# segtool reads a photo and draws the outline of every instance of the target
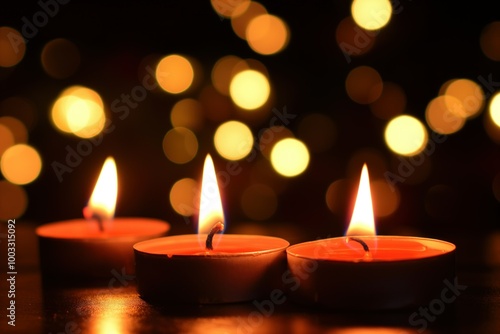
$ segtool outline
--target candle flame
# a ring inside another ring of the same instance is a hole
[[[346,233],[347,236],[366,235],[376,235],[371,193],[368,169],[365,163],[364,165],[361,174],[355,205],[350,223]]]
[[[116,204],[118,187],[116,163],[112,157],[108,157],[104,163],[101,172],[89,201],[88,207],[84,208],[84,215],[86,219],[96,218],[102,222],[111,220],[114,216]]]
[[[208,154],[205,160],[202,179],[200,202],[200,207],[198,221],[198,235],[209,234],[213,226],[219,222],[224,223],[224,218],[221,198],[213,161],[210,155]],[[204,238],[200,238],[201,241]]]

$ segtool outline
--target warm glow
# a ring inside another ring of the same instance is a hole
[[[309,163],[310,157],[308,147],[301,141],[294,138],[286,138],[275,144],[271,152],[271,162],[274,169],[280,174],[287,177],[294,177],[304,172]]]
[[[471,80],[467,79],[456,79],[449,82],[444,90],[444,95],[450,96],[455,98],[462,104],[461,111],[463,107],[464,116],[468,118],[477,115],[481,111],[484,104],[485,97],[482,88],[478,84]],[[444,102],[450,104],[449,108],[454,108],[453,102],[450,103],[450,98]]]
[[[405,92],[402,87],[397,84],[390,82],[384,82],[382,92],[380,96],[377,100],[370,104],[370,108],[372,113],[376,116],[381,119],[388,120],[401,114],[405,111],[406,107],[406,96]]]
[[[221,17],[230,18],[234,13],[236,8],[240,7],[242,11],[247,9],[250,4],[251,0],[211,0],[211,4],[216,13]]]
[[[265,7],[259,3],[255,1],[251,1],[249,5],[245,3],[241,4],[235,8],[232,13],[231,20],[231,25],[235,34],[242,39],[246,39],[246,30],[249,23],[252,19],[260,15],[268,13]]]
[[[254,139],[251,131],[247,125],[238,121],[230,121],[220,125],[217,129],[214,136],[214,144],[217,151],[221,156],[229,160],[238,160],[242,159],[250,153],[253,147]]]
[[[9,219],[18,218],[23,215],[28,205],[28,197],[26,192],[23,187],[9,182],[1,179],[0,184],[0,220],[5,221]]]
[[[466,119],[466,113],[462,103],[455,97],[447,95],[441,95],[431,100],[427,106],[425,116],[426,114],[426,120],[430,128],[435,132],[442,134],[451,134],[457,132],[464,126]]]
[[[371,193],[370,188],[370,183],[367,165],[364,163],[361,174],[357,195],[355,204],[350,223],[346,233],[347,236],[368,235],[376,235]]]
[[[160,60],[156,69],[156,79],[162,89],[168,93],[177,94],[186,91],[192,84],[194,77],[194,70],[192,65],[189,60],[182,56],[178,55],[170,55]]]
[[[198,141],[196,135],[190,130],[186,128],[182,127],[175,127],[166,133],[163,139],[163,143],[162,144],[164,153],[169,160],[175,163],[179,164],[183,164],[188,162],[192,160],[196,155],[198,151]]]
[[[246,38],[250,47],[259,54],[268,55],[274,54],[280,51],[286,46],[289,39],[289,31],[287,26],[283,20],[273,15],[263,14],[252,19],[247,28],[246,33]]]
[[[47,74],[56,79],[63,79],[68,77],[75,73],[80,64],[80,54],[78,49],[75,44],[68,40],[61,38],[57,38],[47,43],[42,50],[41,59],[43,68]]]
[[[0,162],[1,171],[5,178],[12,183],[22,185],[30,183],[37,179],[41,171],[42,165],[42,161],[40,155],[36,149],[31,146],[24,144],[18,144],[10,147],[3,153]]]
[[[243,66],[239,64],[243,64],[247,63],[240,58],[232,55],[228,55],[219,59],[213,67],[211,74],[211,78],[213,85],[221,94],[225,95],[229,95],[229,89],[230,83],[237,69],[236,73],[242,71],[238,68]],[[248,69],[247,65],[244,69]]]
[[[253,110],[258,108],[265,104],[269,97],[270,93],[270,85],[266,76],[259,72],[254,70],[245,70],[235,75],[232,80],[230,86],[230,95],[235,104],[244,109],[249,110]]]
[[[383,82],[381,77],[377,70],[368,66],[359,66],[350,71],[345,81],[345,85],[347,93],[352,100],[360,104],[367,104],[375,102],[381,95],[383,90]]]
[[[117,197],[118,186],[116,165],[114,160],[112,157],[108,157],[105,161],[94,189],[89,201],[88,209],[85,213],[86,218],[88,219],[96,215],[104,221],[111,220],[114,216]]]
[[[170,117],[171,122],[174,127],[183,127],[187,128],[191,130],[200,130],[203,128],[204,114],[203,105],[198,101],[194,99],[190,98],[186,98],[177,102],[172,108],[171,112]]]
[[[406,115],[402,115],[392,119],[385,128],[385,139],[386,143],[391,150],[397,154],[411,156],[420,153],[425,147],[428,141],[428,137],[427,132],[423,124],[417,119],[411,116]]]
[[[489,113],[490,117],[494,124],[498,127],[500,127],[500,93],[496,93],[491,100],[489,107]]]
[[[203,171],[200,199],[200,207],[198,221],[198,232],[200,236],[200,242],[204,242],[206,238],[202,235],[208,234],[214,225],[218,222],[224,223],[224,217],[221,198],[214,165],[211,156],[208,154],[205,160]]]
[[[170,203],[173,209],[179,214],[185,216],[190,216],[196,213],[195,209],[198,207],[197,203],[194,201],[198,200],[195,195],[198,193],[198,186],[197,182],[193,179],[189,178],[184,178],[177,181],[172,187],[170,191],[169,198]]]
[[[10,27],[0,27],[0,67],[11,67],[17,65],[23,58],[25,54],[26,48],[26,43],[22,35],[16,30]]]
[[[368,30],[376,30],[381,28],[385,26],[390,20],[392,13],[392,8],[390,0],[353,0],[351,8],[351,13],[353,18],[356,23],[361,27]]]
[[[480,38],[480,45],[481,49],[485,56],[494,61],[500,61],[500,21],[495,21],[485,26],[481,33]]]

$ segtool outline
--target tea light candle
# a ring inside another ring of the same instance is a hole
[[[221,200],[212,158],[208,155],[204,166],[200,204],[198,234],[165,237],[141,242],[134,245],[136,268],[137,289],[141,297],[150,302],[167,304],[174,303],[202,304],[240,302],[269,296],[270,292],[281,286],[281,277],[286,268],[286,257],[285,250],[289,243],[281,238],[253,235],[226,235],[220,234],[224,229],[224,220]]]
[[[161,220],[137,217],[117,218],[113,219],[117,195],[117,175],[115,161],[109,157],[105,162],[88,205],[84,210],[85,219],[75,219],[50,223],[40,226],[35,230],[39,240],[40,262],[42,273],[45,278],[52,280],[67,280],[84,281],[89,279],[106,278],[112,277],[112,270],[130,275],[134,274],[134,262],[133,245],[137,242],[166,235],[169,228],[169,224]]]
[[[440,298],[442,290],[447,288],[447,284],[453,284],[455,276],[455,244],[434,239],[400,236],[376,236],[367,166],[362,171],[357,197],[351,221],[345,237],[332,238],[303,243],[292,246],[287,249],[287,256],[289,272],[288,282],[292,299],[300,303],[338,309],[361,310],[377,310],[405,308],[426,305],[435,298]]]

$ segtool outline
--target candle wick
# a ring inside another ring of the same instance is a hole
[[[93,214],[92,217],[93,218],[97,221],[98,227],[100,232],[104,232],[104,225],[103,220],[101,216],[97,214]]]
[[[354,237],[347,237],[346,240],[346,242],[349,242],[351,240],[357,242],[363,246],[364,251],[368,253],[370,251],[368,245],[361,239]]]
[[[209,250],[213,250],[213,246],[212,244],[214,235],[217,233],[222,232],[224,228],[224,224],[220,221],[219,221],[215,224],[214,224],[207,237],[206,242],[206,249]]]

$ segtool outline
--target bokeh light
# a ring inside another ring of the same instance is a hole
[[[313,113],[306,116],[300,121],[298,129],[298,135],[305,143],[311,152],[318,153],[325,152],[333,147],[337,134],[337,129],[335,124],[331,118],[326,115],[318,113]]]
[[[230,95],[234,103],[238,106],[246,110],[253,110],[258,108],[265,104],[269,97],[270,93],[270,85],[266,76],[259,72],[254,70],[245,70],[235,75],[232,80],[230,86]]]
[[[0,67],[11,67],[17,65],[23,58],[25,54],[26,48],[26,44],[24,39],[22,35],[16,30],[10,27],[5,27],[0,27]]]
[[[177,102],[172,108],[171,112],[170,117],[171,122],[174,127],[184,127],[190,129],[194,131],[201,130],[203,126],[204,120],[204,115],[203,108],[202,104],[198,101],[194,99],[190,98],[186,98]]]
[[[441,95],[431,100],[427,106],[425,114],[427,123],[433,131],[442,134],[451,134],[457,132],[464,126],[466,114],[462,103],[455,97],[447,95]]]
[[[387,124],[384,135],[385,141],[388,147],[394,152],[401,155],[411,156],[420,153],[426,146],[428,139],[427,131],[422,122],[414,117],[407,115],[402,115],[394,118]]]
[[[199,198],[199,190],[198,183],[194,179],[188,178],[184,178],[174,183],[170,191],[169,197],[170,203],[173,209],[179,214],[185,216],[192,216],[198,212],[198,206],[197,201]]]
[[[223,17],[228,18],[232,17],[237,7],[239,11],[245,11],[250,4],[251,0],[210,0],[211,4],[213,8],[218,15]]]
[[[4,221],[5,220],[18,218],[23,215],[28,205],[28,197],[25,190],[21,186],[8,182],[4,180],[0,180],[0,220]]]
[[[325,199],[327,206],[331,212],[340,216],[344,216],[349,213],[347,212],[350,205],[352,205],[351,200],[348,195],[349,194],[353,193],[356,185],[355,183],[348,179],[340,179],[336,180],[329,185],[326,191]],[[359,169],[358,172],[359,175]]]
[[[246,188],[243,193],[241,199],[241,206],[244,213],[250,219],[258,221],[265,220],[271,217],[276,211],[278,204],[277,196],[274,190],[266,184],[253,184]]]
[[[271,152],[271,162],[275,171],[285,177],[293,177],[301,174],[305,171],[309,164],[310,157],[308,147],[301,141],[294,138],[285,138],[274,145],[274,146]]]
[[[270,160],[271,153],[272,149],[276,143],[285,138],[291,138],[295,137],[292,131],[287,128],[283,126],[273,126],[260,131],[259,132],[259,148],[263,156]]]
[[[162,89],[168,93],[177,94],[184,92],[190,87],[194,79],[194,70],[192,65],[188,59],[180,55],[175,54],[167,56],[160,60],[156,68],[156,79]]]
[[[14,145],[15,141],[14,140],[14,136],[11,131],[8,127],[0,123],[0,159],[5,150]]]
[[[485,97],[484,93],[482,89],[478,84],[471,80],[467,79],[457,79],[452,81],[448,83],[445,89],[444,95],[451,96],[457,99],[462,105],[465,117],[469,118],[478,115],[482,109],[484,104]],[[445,102],[450,103],[450,99],[445,99]],[[453,108],[454,106],[450,104],[449,108]]]
[[[383,83],[380,74],[374,69],[368,66],[360,66],[350,71],[346,79],[345,85],[348,96],[354,101],[360,104],[367,104],[372,103],[378,99],[382,93],[383,89]]]
[[[481,33],[480,38],[480,45],[481,49],[485,56],[494,61],[500,61],[500,21],[495,21],[485,26]]]
[[[351,7],[351,13],[353,18],[356,23],[361,27],[368,30],[377,30],[387,25],[391,18],[392,12],[392,6],[390,0],[353,0]]]
[[[82,138],[90,138],[96,136],[103,130],[106,120],[103,101],[99,94],[94,90],[81,86],[72,86],[63,91],[52,106],[51,115],[51,119],[55,127],[59,130],[67,133],[71,133]]]
[[[40,174],[42,166],[42,160],[37,150],[31,146],[24,144],[16,144],[7,149],[1,157],[0,166],[2,173],[7,180],[12,183],[22,185],[33,182]]]
[[[251,152],[254,142],[254,138],[252,133],[248,126],[238,121],[229,121],[220,125],[217,129],[214,136],[214,144],[217,151],[223,158],[230,160],[239,160],[244,158]]]
[[[63,38],[58,38],[47,43],[44,47],[41,54],[41,60],[43,68],[47,74],[56,79],[63,79],[68,77],[75,73],[80,64],[80,54],[78,49],[75,44],[68,40]]]
[[[377,100],[370,104],[370,109],[373,114],[377,117],[384,120],[389,120],[394,117],[401,114],[405,112],[406,106],[406,95],[402,87],[397,84],[390,82],[384,82],[382,91],[380,96]]]
[[[180,164],[184,164],[192,160],[196,155],[198,151],[198,141],[195,134],[190,130],[186,128],[182,127],[175,127],[166,133],[163,139],[163,149],[164,153],[169,160],[175,163]]]
[[[341,20],[336,29],[336,40],[338,45],[346,56],[357,56],[362,55],[371,50],[375,43],[376,39],[376,34],[357,26],[351,16],[349,16]]]
[[[231,25],[233,30],[236,35],[242,39],[246,39],[246,32],[248,25],[252,19],[260,15],[267,14],[266,8],[261,4],[255,1],[251,1],[248,6],[244,3],[236,7],[232,14],[231,19]]]
[[[496,93],[491,99],[488,110],[490,118],[497,127],[500,127],[500,93]]]
[[[398,208],[400,203],[400,196],[399,192],[396,187],[391,187],[387,181],[383,179],[377,179],[370,182],[371,191],[372,193],[373,203],[374,217],[381,218],[389,216],[395,212]]]
[[[0,117],[0,125],[2,125],[8,128],[12,134],[15,143],[26,143],[28,140],[28,131],[24,124],[18,119],[14,117],[8,116],[2,116],[4,117]]]
[[[289,39],[289,29],[283,20],[276,16],[268,14],[264,14],[253,18],[247,26],[246,37],[249,46],[256,52],[263,55],[269,55],[278,53],[286,47]]]
[[[230,55],[221,58],[216,62],[212,69],[211,78],[213,86],[222,94],[228,96],[230,84],[233,77],[235,75],[234,70],[237,64],[241,64],[242,59],[235,56]],[[244,69],[248,69],[247,65]]]

